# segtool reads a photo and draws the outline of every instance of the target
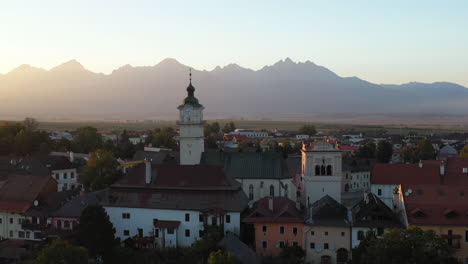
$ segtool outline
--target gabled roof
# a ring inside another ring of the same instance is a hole
[[[375,164],[372,170],[371,179],[371,184],[419,184],[423,183],[428,184],[440,184],[441,180],[440,175],[440,167],[441,161],[430,160],[432,161],[422,161],[423,165],[421,169],[418,164],[393,164],[379,163]]]
[[[46,217],[51,216],[55,211],[65,204],[72,198],[80,193],[80,189],[76,188],[76,189],[58,192],[54,192],[47,195],[40,201],[37,206],[32,206],[30,209],[23,214],[27,216]]]
[[[99,190],[101,191],[92,192],[80,195],[74,196],[71,200],[67,201],[59,208],[50,214],[51,216],[76,218],[80,217],[82,212],[90,205],[95,205],[99,204],[106,194],[107,190]]]
[[[253,206],[253,210],[242,222],[250,223],[261,222],[259,223],[274,222],[293,222],[295,223],[304,222],[304,217],[303,212],[297,209],[295,202],[285,197],[265,197],[255,202]],[[271,198],[273,202],[273,210],[270,210],[269,204]]]
[[[348,220],[348,211],[346,207],[345,207],[328,195],[326,195],[314,203],[311,207],[311,214],[308,220],[307,219],[307,224],[311,225],[322,226],[348,226],[351,224]]]
[[[230,153],[222,152],[204,152],[201,159],[201,163],[208,165],[222,166],[226,174],[231,177],[237,179],[282,179],[291,178],[286,162],[283,158],[281,153],[273,152],[228,152]]]
[[[352,208],[353,226],[362,227],[380,228],[395,227],[404,227],[400,220],[399,220],[397,216],[390,208],[373,193],[364,193],[365,197],[357,204]]]
[[[33,156],[33,158],[38,160],[44,166],[48,169],[52,171],[53,170],[63,170],[76,168],[76,166],[65,157],[61,156],[43,155],[37,155]]]
[[[409,224],[414,225],[468,225],[468,185],[404,185],[402,188],[405,194],[404,199],[407,216]]]
[[[463,168],[468,168],[468,158],[460,157],[449,157],[447,160],[446,165],[446,169],[445,174],[443,177],[443,184],[463,185],[468,186],[468,173],[463,173]]]

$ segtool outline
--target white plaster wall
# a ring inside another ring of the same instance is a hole
[[[30,220],[30,218],[17,214],[5,212],[0,212],[0,217],[1,221],[0,228],[0,238],[5,239],[12,239],[31,240],[35,240],[33,231],[29,230],[23,230],[21,227],[21,222],[19,221],[23,221]],[[22,239],[18,236],[20,231],[24,231],[25,235]],[[12,224],[10,224],[10,218],[14,219]],[[26,233],[29,232],[29,238],[26,238]],[[12,231],[13,236],[10,236],[10,231]]]
[[[199,221],[200,212],[196,211],[174,210],[135,208],[111,207],[104,207],[107,213],[116,230],[115,236],[123,240],[138,234],[137,228],[143,228],[143,236],[148,236],[153,235],[154,230],[153,219],[172,221],[181,221],[179,228],[176,230],[177,236],[177,242],[178,246],[187,247],[191,246],[196,240],[200,239],[199,235],[199,231],[204,229],[203,226],[203,222]],[[236,212],[228,212],[231,217],[231,224],[225,224],[225,230],[239,234],[240,228],[240,213]],[[122,218],[122,213],[130,213],[130,219],[126,219]],[[190,221],[185,221],[185,214],[190,214]],[[190,236],[186,238],[185,233],[186,229],[190,230]],[[129,236],[124,236],[123,231],[125,230],[129,230]],[[210,217],[208,221],[212,221]]]
[[[66,190],[71,190],[73,185],[75,189],[76,188],[78,187],[78,176],[77,172],[75,168],[72,169],[60,170],[53,170],[51,175],[57,182],[57,191],[60,191],[59,192],[64,190],[63,188],[64,184],[68,184]],[[73,173],[75,178],[71,178],[71,173]],[[65,174],[67,175],[67,179],[63,179]]]
[[[371,184],[371,192],[373,193],[383,201],[387,206],[393,210],[393,192],[395,188],[399,188],[399,185],[383,184]],[[381,191],[381,195],[377,194],[380,192],[378,192],[379,188]]]
[[[249,191],[250,185],[254,185],[254,196],[252,201],[257,201],[262,198],[270,195],[270,186],[272,185],[274,188],[274,195],[277,196],[282,196],[282,197],[286,196],[286,191],[284,187],[287,185],[287,197],[291,200],[296,201],[296,187],[293,183],[291,178],[287,179],[235,179],[241,183],[243,190],[247,197],[249,197]],[[284,183],[282,188],[281,183]],[[263,187],[261,186],[263,181]]]

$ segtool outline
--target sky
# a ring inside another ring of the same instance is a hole
[[[246,68],[257,69],[288,57],[296,61],[310,61],[328,68],[341,76],[355,76],[376,83],[392,83],[450,81],[468,87],[468,1],[370,0],[313,1],[247,0],[140,1],[96,0],[53,0],[30,1],[17,0],[13,1],[0,1],[0,74],[4,74],[23,64],[49,69],[74,58],[90,71],[108,73],[124,65],[141,66],[154,65],[166,58],[175,58],[180,62],[198,69],[211,70],[216,67],[236,63]]]

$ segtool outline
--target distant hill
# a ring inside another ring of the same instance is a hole
[[[418,83],[411,83],[400,85],[380,85],[371,83],[356,77],[341,77],[328,69],[308,61],[297,63],[288,58],[256,71],[233,64],[208,71],[193,70],[193,83],[196,89],[196,95],[205,106],[207,118],[287,118],[304,119],[343,113],[350,114],[389,114],[462,115],[468,113],[468,89],[455,83],[439,82],[430,84]],[[27,65],[20,66],[7,74],[0,75],[0,118],[19,118],[30,116],[45,119],[63,118],[74,119],[173,119],[177,117],[177,107],[185,96],[188,83],[188,67],[173,59],[166,59],[156,65],[143,67],[122,66],[108,75],[95,73],[87,70],[79,62],[72,60],[47,71]]]

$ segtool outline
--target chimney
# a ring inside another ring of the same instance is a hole
[[[269,196],[268,199],[268,206],[269,210],[273,212],[274,211],[274,207],[273,200],[274,199],[273,196]]]
[[[74,162],[74,153],[75,152],[71,151],[69,153],[69,158],[70,162]]]
[[[423,164],[421,159],[419,162],[419,168],[423,168]]]
[[[145,180],[146,184],[150,184],[152,179],[152,173],[151,162],[146,160],[145,161]]]
[[[440,165],[440,175],[443,176],[445,175],[445,166],[443,160]]]

